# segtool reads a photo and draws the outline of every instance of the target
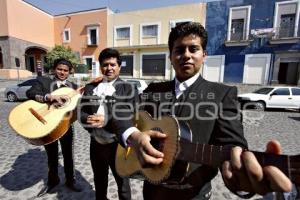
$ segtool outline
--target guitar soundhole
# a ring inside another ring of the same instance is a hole
[[[68,96],[63,96],[65,97],[60,100],[62,100],[62,104],[60,104],[57,102],[53,103],[54,107],[57,109],[61,109],[68,106],[70,104],[71,100]]]
[[[155,138],[151,138],[151,141],[150,142],[153,147],[158,150],[162,152],[163,150],[164,145],[162,140],[160,139]],[[155,127],[150,130],[152,130],[157,131],[163,133],[162,129],[158,127]]]

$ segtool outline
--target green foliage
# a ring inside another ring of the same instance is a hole
[[[75,53],[74,53],[70,47],[65,47],[61,45],[56,45],[52,50],[48,52],[46,56],[47,58],[47,64],[44,66],[49,69],[48,70],[52,67],[55,60],[61,58],[63,58],[68,60],[74,65],[72,66],[76,66],[77,63],[79,63],[79,60]]]
[[[85,82],[89,81],[91,78],[92,77],[82,77],[81,80]]]

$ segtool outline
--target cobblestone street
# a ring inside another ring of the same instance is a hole
[[[39,147],[30,145],[12,131],[7,121],[7,117],[10,111],[18,103],[10,103],[5,101],[2,88],[0,91],[0,145],[1,150],[0,155],[0,199],[13,200],[34,199],[42,187],[47,178],[47,163],[46,154],[43,147]],[[299,154],[300,150],[299,138],[300,134],[300,114],[294,111],[268,111],[264,112],[244,111],[244,121],[245,135],[249,143],[250,150],[264,151],[266,142],[272,139],[278,139],[283,147],[283,153],[288,154]],[[79,182],[84,188],[83,192],[75,193],[68,190],[64,185],[64,175],[62,165],[62,159],[60,159],[60,173],[61,183],[52,194],[48,194],[37,199],[61,199],[79,200],[86,199],[94,199],[93,178],[89,156],[89,134],[76,122],[75,126],[76,130],[74,151],[75,159],[76,176]],[[229,192],[224,185],[222,180],[219,175],[213,182],[213,200],[232,199],[240,199]],[[142,200],[142,182],[137,180],[131,180],[133,200]],[[110,177],[108,190],[110,199],[118,199],[116,185],[111,175]],[[256,196],[251,199],[261,199],[261,196]],[[0,89],[4,84],[0,82]]]

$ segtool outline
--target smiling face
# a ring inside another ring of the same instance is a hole
[[[70,73],[70,69],[67,65],[63,64],[58,64],[54,70],[54,75],[55,73],[56,78],[62,81],[66,80],[68,77]]]
[[[200,37],[193,34],[190,34],[190,35],[179,38],[174,41],[174,44],[172,50],[170,54],[170,59],[176,74],[176,78],[181,82],[185,81],[193,76],[197,73],[198,73],[202,66],[206,56],[206,52],[203,49],[201,45],[201,39]]]
[[[119,76],[120,72],[120,68],[121,69],[117,61],[117,58],[111,57],[112,58],[107,58],[103,60],[100,67],[102,74],[106,76],[109,82],[115,79]]]

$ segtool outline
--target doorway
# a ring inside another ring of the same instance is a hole
[[[299,74],[300,63],[298,62],[281,62],[279,66],[278,80],[279,84],[297,85],[298,84]]]
[[[27,55],[26,66],[27,70],[28,70],[34,73],[36,71],[35,68],[35,57],[33,55],[29,55],[28,57]]]
[[[25,62],[26,68],[27,70],[33,72],[31,73],[36,73],[37,71],[37,63],[39,63],[40,61],[39,71],[44,71],[44,64],[43,59],[47,52],[45,52],[47,51],[38,47],[29,47],[25,52]]]

